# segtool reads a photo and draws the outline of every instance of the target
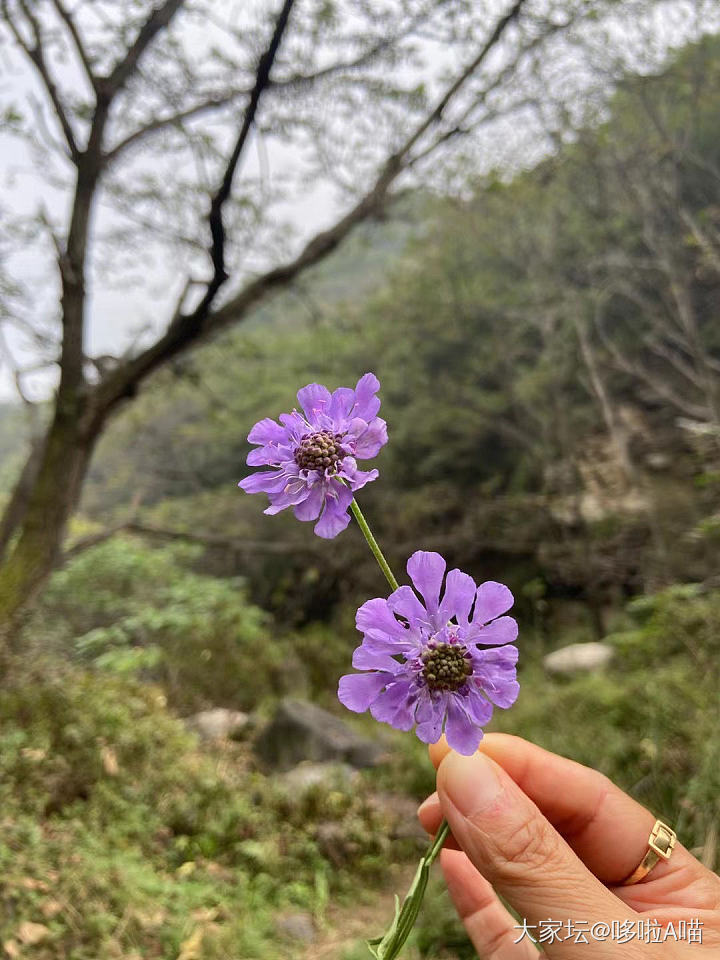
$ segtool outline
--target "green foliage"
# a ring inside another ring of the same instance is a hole
[[[203,752],[166,709],[161,692],[129,680],[71,669],[48,679],[18,685],[0,701],[0,801],[4,815],[0,844],[0,939],[17,941],[22,923],[41,923],[46,929],[35,956],[84,960],[116,956],[157,956],[175,960],[194,935],[202,941],[202,957],[278,957],[275,915],[283,909],[304,909],[321,915],[329,896],[340,899],[357,885],[369,885],[382,878],[390,849],[391,823],[361,782],[343,793],[334,786],[314,787],[301,795],[249,768],[247,749],[237,744]],[[393,857],[409,853],[394,843]]]
[[[211,705],[226,705],[243,709],[254,707],[266,696],[282,692],[286,683],[287,660],[292,657],[288,639],[283,640],[269,616],[249,602],[242,580],[211,577],[197,572],[198,548],[177,543],[153,550],[136,538],[119,536],[81,554],[54,575],[28,632],[35,636],[47,634],[47,645],[70,647],[76,659],[110,671],[136,675],[162,684],[173,706],[185,712]]]
[[[163,373],[112,427],[98,452],[84,502],[88,511],[104,520],[140,496],[148,520],[191,532],[202,516],[202,530],[259,545],[253,551],[206,551],[216,573],[246,576],[253,600],[292,624],[321,619],[360,589],[372,589],[372,563],[347,533],[342,549],[324,544],[321,560],[309,525],[300,526],[289,517],[265,518],[259,498],[239,494],[234,486],[245,472],[246,434],[255,419],[293,408],[297,387],[314,379],[332,386],[352,382],[370,368],[379,375],[391,442],[378,459],[383,481],[363,489],[362,500],[396,567],[418,546],[442,545],[453,563],[507,579],[516,590],[536,578],[547,584],[548,599],[579,595],[598,606],[624,592],[652,591],[681,577],[703,578],[708,568],[706,537],[715,527],[701,518],[718,513],[718,484],[694,485],[693,476],[712,477],[717,445],[698,454],[677,416],[705,419],[712,438],[712,406],[720,410],[717,370],[720,350],[714,306],[720,293],[716,233],[719,42],[709,38],[687,49],[660,77],[627,78],[600,122],[590,122],[553,156],[508,181],[492,174],[471,182],[462,201],[416,194],[405,198],[384,224],[372,224],[310,280],[300,296],[284,295],[252,319]],[[682,291],[696,333],[682,341],[677,292]],[[629,482],[620,463],[617,432],[623,435],[634,472]],[[601,403],[598,381],[612,410]]]

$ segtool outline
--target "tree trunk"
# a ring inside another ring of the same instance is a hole
[[[80,403],[59,405],[42,448],[42,457],[33,487],[27,499],[23,518],[18,528],[18,536],[0,570],[0,649],[12,649],[20,623],[19,615],[23,607],[33,600],[57,562],[68,520],[76,505],[99,430],[95,423],[90,430]]]

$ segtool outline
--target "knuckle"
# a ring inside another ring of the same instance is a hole
[[[496,863],[498,871],[509,881],[515,877],[526,877],[528,873],[541,871],[546,875],[552,867],[553,857],[557,850],[557,837],[549,824],[541,817],[526,820],[511,834],[504,838],[501,846],[496,840],[498,856]]]

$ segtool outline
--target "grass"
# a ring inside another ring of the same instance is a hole
[[[310,956],[357,960],[366,955],[360,937],[377,933],[392,913],[391,891],[404,892],[403,872],[419,855],[414,838],[391,839],[399,824],[374,799],[379,792],[402,789],[418,800],[434,787],[424,748],[410,736],[388,732],[393,762],[362,776],[349,791],[331,785],[294,796],[280,779],[255,769],[249,744],[229,744],[211,749],[198,743],[168,709],[162,690],[127,677],[55,663],[42,665],[0,700],[0,939],[7,955],[50,960],[161,958],[169,960],[305,960]],[[706,841],[720,823],[719,594],[684,586],[632,603],[609,640],[617,650],[615,665],[605,672],[563,680],[547,677],[541,665],[542,646],[529,639],[522,663],[520,701],[510,712],[498,711],[491,728],[510,731],[601,769],[655,812],[676,825],[685,843],[711,859]],[[470,958],[472,954],[436,875],[406,958]],[[276,926],[279,915],[307,911],[315,920],[318,940],[311,946],[287,940]],[[328,632],[326,644],[342,642]]]

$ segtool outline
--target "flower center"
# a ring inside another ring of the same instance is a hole
[[[470,655],[465,647],[461,645],[445,643],[437,643],[432,641],[420,657],[423,663],[423,676],[431,690],[455,691],[465,684],[468,678],[472,673],[472,665]]]
[[[334,433],[329,430],[322,430],[317,432],[303,436],[294,453],[295,460],[300,469],[324,471],[330,468],[334,473],[337,469],[337,462],[346,455],[340,445],[342,434]]]

